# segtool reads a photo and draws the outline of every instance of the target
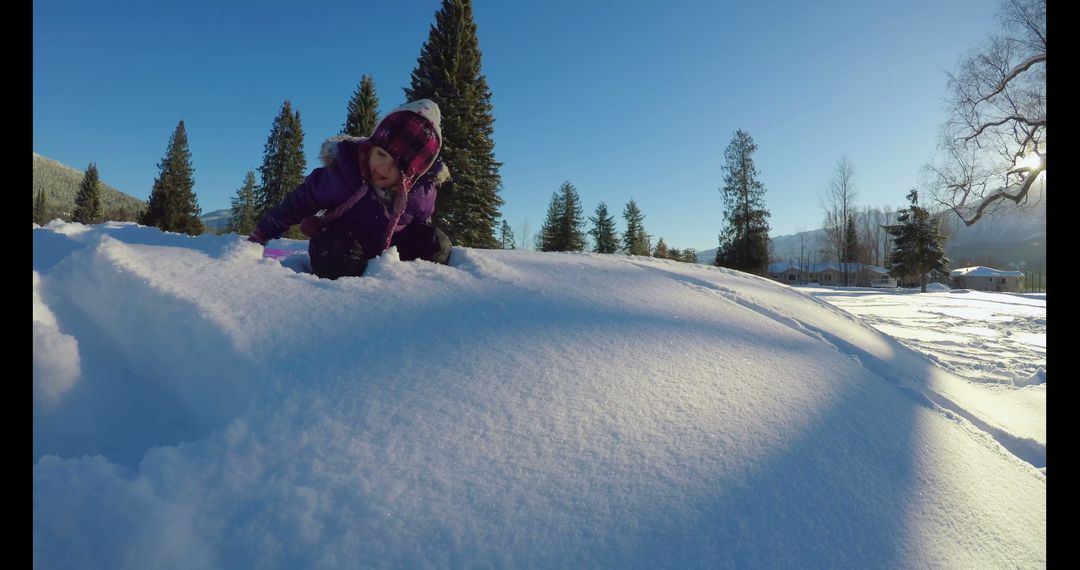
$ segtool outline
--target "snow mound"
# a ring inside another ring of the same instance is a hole
[[[1028,567],[1045,565],[1046,475],[1003,449],[993,438],[922,392],[927,379],[948,372],[841,310],[778,283],[728,270],[628,256],[455,249],[448,266],[398,260],[392,251],[373,261],[366,277],[325,281],[262,257],[235,236],[179,236],[137,226],[50,226],[35,229],[35,361],[72,364],[71,346],[78,348],[79,374],[34,406],[34,564],[43,567],[161,568],[546,567]],[[53,344],[36,341],[38,322],[55,338],[73,339]]]

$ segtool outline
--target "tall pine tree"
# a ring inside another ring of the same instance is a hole
[[[184,121],[181,120],[170,138],[166,155],[159,164],[159,176],[155,179],[147,207],[139,222],[144,225],[155,226],[166,231],[200,235],[204,229],[199,217],[200,211],[193,188],[193,170]]]
[[[888,233],[893,236],[894,247],[889,256],[889,275],[902,280],[916,278],[920,284],[922,292],[926,292],[927,274],[932,271],[948,273],[949,260],[941,246],[943,242],[941,233],[937,225],[933,223],[927,210],[918,206],[918,194],[916,189],[912,189],[907,197],[911,204],[909,208],[899,211],[898,224],[887,227]]]
[[[264,148],[263,162],[259,169],[261,184],[255,191],[255,204],[258,218],[281,203],[285,196],[303,182],[306,171],[306,159],[303,152],[303,133],[299,110],[293,112],[290,101],[286,100],[274,122]],[[287,231],[284,236],[299,239],[306,239],[299,231],[298,226],[294,226]]]
[[[558,231],[561,219],[564,209],[562,202],[562,195],[558,192],[554,192],[551,198],[545,220],[541,228],[539,237],[540,241],[539,248],[540,251],[560,251]]]
[[[101,203],[99,176],[95,163],[90,163],[80,183],[75,199],[75,208],[72,220],[87,225],[100,223],[104,221],[104,215]]]
[[[619,247],[619,239],[616,230],[614,217],[609,214],[606,203],[602,202],[596,207],[595,216],[588,217],[594,226],[588,231],[594,240],[594,245],[593,252],[610,254],[616,252]]]
[[[721,191],[725,204],[725,224],[719,239],[720,244],[715,259],[716,265],[756,274],[763,274],[767,271],[768,259],[768,211],[764,207],[765,186],[757,179],[758,173],[751,158],[757,147],[749,133],[738,129],[725,151],[725,173],[724,186]]]
[[[244,185],[237,190],[237,195],[231,199],[231,216],[226,228],[226,233],[234,233],[242,235],[248,235],[252,233],[258,220],[255,201],[256,181],[254,171],[249,170],[246,175]]]
[[[575,188],[569,181],[565,181],[553,196],[550,204],[547,218],[541,230],[541,251],[582,251],[585,247],[585,235],[582,229],[584,222],[580,198]]]
[[[490,91],[485,76],[481,74],[481,56],[470,0],[444,0],[411,76],[411,86],[404,90],[407,101],[427,98],[439,105],[442,119],[441,126],[443,137],[441,155],[452,177],[439,188],[434,221],[455,244],[468,247],[492,248],[498,245],[494,235],[496,220],[503,202],[498,193],[502,182],[498,171],[501,164],[494,160],[493,124],[494,120]]]
[[[560,221],[560,234],[567,251],[583,251],[586,244],[585,240],[583,211],[579,195],[573,185],[568,181],[564,181],[560,189],[563,195],[563,215]]]
[[[499,246],[503,249],[515,249],[515,244],[513,231],[506,220],[502,220],[500,230]]]
[[[348,105],[347,112],[347,117],[342,129],[341,134],[357,137],[366,137],[371,135],[376,125],[378,112],[379,102],[376,95],[374,81],[370,75],[364,74]]]
[[[623,216],[627,223],[627,227],[623,237],[623,246],[626,253],[630,255],[636,255],[649,256],[651,247],[650,243],[651,239],[644,229],[644,216],[632,198],[624,209]]]
[[[39,190],[34,202],[33,222],[39,225],[45,225],[48,221],[48,206],[44,188]]]

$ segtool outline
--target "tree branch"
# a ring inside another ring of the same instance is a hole
[[[1003,78],[992,92],[974,103],[977,104],[987,100],[1000,93],[1005,89],[1009,82],[1021,73],[1025,71],[1037,63],[1046,61],[1046,53],[1040,53],[1031,57],[1018,65]]]
[[[997,202],[1004,199],[1010,200],[1017,204],[1022,200],[1026,198],[1031,186],[1039,175],[1045,171],[1045,161],[1039,167],[1027,167],[1016,170],[1017,172],[1028,171],[1019,189],[1016,194],[1009,194],[1006,188],[994,193],[983,199],[976,211],[974,216],[970,220],[966,218],[960,209],[962,204],[952,207],[953,210],[967,226],[973,225],[983,216],[984,212],[988,207]]]
[[[1037,128],[1046,126],[1046,119],[1033,121],[1018,115],[1011,115],[1003,118],[999,121],[987,123],[979,126],[974,133],[962,139],[965,142],[977,137],[987,128],[999,126],[1008,122],[1013,121]]]

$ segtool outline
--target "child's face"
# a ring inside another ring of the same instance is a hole
[[[369,156],[369,165],[372,175],[374,184],[380,188],[390,188],[399,184],[401,180],[401,174],[392,157],[382,148],[378,146],[373,146]]]

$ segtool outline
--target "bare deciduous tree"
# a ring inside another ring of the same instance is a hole
[[[861,228],[859,242],[863,249],[863,257],[866,262],[875,265],[881,265],[879,254],[880,246],[880,233],[879,228],[882,224],[883,216],[881,210],[867,206],[864,210],[861,217]]]
[[[800,283],[804,285],[807,281],[812,268],[811,259],[812,254],[811,250],[811,246],[808,242],[807,232],[805,226],[801,226],[798,230],[799,242],[798,265],[800,272]]]
[[[534,236],[530,236],[529,231],[529,223],[528,218],[525,218],[519,228],[518,248],[523,250],[528,249],[533,249],[535,241]]]
[[[845,256],[845,250],[847,243],[847,219],[855,213],[855,201],[856,193],[853,167],[845,155],[837,163],[822,200],[822,207],[825,213],[823,224],[826,242],[823,252],[827,259],[832,259],[841,264],[841,269],[844,273],[844,285],[847,286],[849,281]]]
[[[941,161],[927,166],[932,181],[932,191],[937,202],[955,212],[968,227],[1008,199],[1021,207],[1027,203],[1031,188],[1044,189],[1046,162],[1046,0],[1003,0],[999,16],[1001,31],[987,39],[985,44],[960,61],[958,71],[948,76],[948,101],[950,117],[943,126],[939,145],[943,155]]]

